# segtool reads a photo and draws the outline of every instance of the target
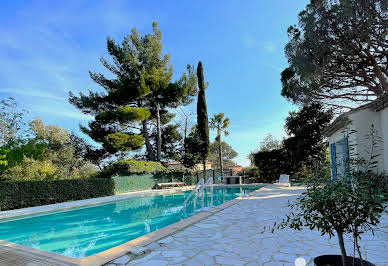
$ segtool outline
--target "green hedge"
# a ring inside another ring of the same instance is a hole
[[[275,149],[277,150],[265,151],[260,151],[254,154],[254,163],[258,168],[259,174],[258,181],[266,183],[272,183],[279,179],[280,174],[286,174],[293,175],[295,172],[295,167],[284,149]]]
[[[0,210],[5,210],[37,206],[75,200],[79,200],[104,196],[113,195],[115,187],[114,180],[108,179],[72,179],[68,180],[33,181],[18,181],[0,182]]]
[[[106,167],[98,176],[104,178],[110,178],[117,175],[125,175],[140,174],[149,173],[164,172],[168,170],[159,162],[140,161],[132,160],[126,160],[122,161],[115,162]]]
[[[118,176],[112,177],[112,179],[114,182],[114,189],[115,193],[122,193],[131,191],[142,190],[146,190],[154,188],[157,182],[155,179],[153,174],[145,174],[143,175]]]
[[[186,174],[182,172],[172,172],[170,173],[157,173],[153,174],[133,175],[121,175],[112,177],[112,180],[114,180],[115,188],[115,193],[122,193],[130,191],[145,190],[155,188],[157,183],[182,182],[186,185],[195,185],[197,182],[197,177],[194,175]]]
[[[132,191],[153,189],[157,183],[174,182],[183,182],[187,185],[194,185],[197,181],[197,177],[183,172],[172,172],[170,173],[142,174],[128,175],[120,175],[109,178],[79,179],[30,181],[0,181],[0,210],[8,210],[64,202],[112,195]]]

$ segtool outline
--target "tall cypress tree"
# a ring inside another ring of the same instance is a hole
[[[200,140],[200,148],[202,163],[203,163],[204,179],[206,179],[206,160],[208,156],[209,150],[209,129],[208,120],[207,107],[205,93],[205,84],[203,70],[202,62],[200,60],[197,67],[197,77],[199,90],[198,94],[197,109],[197,127]]]

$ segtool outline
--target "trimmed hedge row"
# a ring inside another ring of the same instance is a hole
[[[141,190],[146,190],[154,188],[157,183],[174,182],[183,182],[187,185],[194,185],[197,181],[196,176],[186,175],[182,172],[175,172],[171,173],[142,174],[132,175],[120,175],[109,178],[77,179],[30,181],[0,181],[0,210],[6,210],[37,206],[63,202],[106,196],[132,191]]]
[[[145,175],[140,175],[120,176],[116,176],[112,177],[112,179],[114,183],[114,189],[115,193],[122,193],[130,191],[142,190],[146,190],[154,188],[156,184],[156,181],[153,174],[143,174]]]
[[[0,210],[6,210],[50,204],[68,201],[79,200],[104,196],[113,195],[115,187],[114,180],[108,179],[71,179],[67,180],[34,181],[18,181],[0,182]]]
[[[164,172],[168,170],[159,162],[138,161],[134,160],[127,160],[115,162],[106,167],[103,171],[101,171],[98,177],[106,178],[110,178],[117,175],[136,174],[151,173]]]

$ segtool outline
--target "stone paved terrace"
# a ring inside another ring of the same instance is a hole
[[[149,266],[178,265],[261,265],[269,266],[295,265],[295,259],[302,256],[309,265],[313,265],[312,260],[315,256],[325,254],[340,254],[336,238],[329,239],[323,237],[316,231],[296,231],[289,229],[261,234],[264,225],[271,225],[276,221],[280,221],[287,211],[287,201],[295,199],[303,190],[297,187],[281,188],[274,186],[262,188],[258,193],[243,199],[238,203],[215,214],[179,232],[148,245],[148,253],[140,257],[133,259],[125,255],[106,265],[145,265]],[[388,217],[385,213],[382,222],[374,237],[370,233],[365,234],[361,242],[361,248],[364,258],[378,265],[388,265]],[[352,242],[347,237],[346,244],[348,252],[352,254]]]

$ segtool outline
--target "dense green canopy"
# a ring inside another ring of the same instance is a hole
[[[140,149],[145,143],[147,160],[160,161],[162,154],[162,132],[175,134],[168,125],[173,116],[168,109],[191,103],[197,91],[196,86],[196,77],[192,67],[188,65],[187,70],[177,81],[172,82],[173,69],[170,63],[170,55],[162,53],[161,33],[155,21],[152,25],[153,33],[140,36],[136,29],[132,29],[131,34],[125,37],[121,44],[117,44],[114,40],[107,38],[107,50],[112,59],[113,63],[109,63],[106,59],[101,58],[101,62],[115,77],[111,79],[106,77],[102,74],[90,72],[90,77],[106,91],[102,93],[89,91],[88,95],[81,93],[78,97],[70,92],[70,102],[84,113],[93,115],[95,119],[89,123],[88,127],[81,127],[82,131],[89,135],[95,141],[102,144],[102,150],[112,154]],[[165,155],[170,153],[164,151]]]
[[[290,66],[281,73],[282,88],[282,95],[296,103],[320,102],[336,108],[351,107],[372,100],[377,96],[388,92],[388,1],[384,0],[312,0],[298,16],[299,24],[288,29],[289,41],[284,49]]]

